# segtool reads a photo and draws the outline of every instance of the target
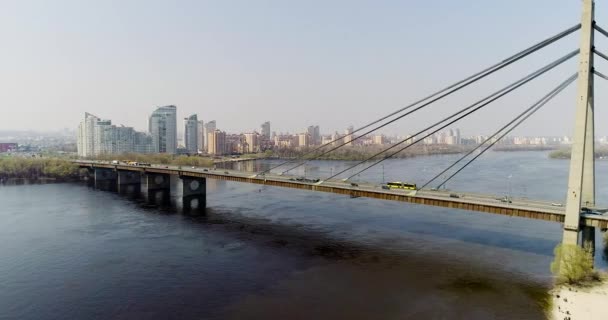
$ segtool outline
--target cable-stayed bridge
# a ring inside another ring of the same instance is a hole
[[[608,217],[600,214],[602,210],[595,207],[594,77],[608,80],[604,73],[594,68],[595,56],[608,61],[608,56],[594,46],[595,35],[608,37],[608,32],[594,21],[594,1],[584,0],[581,23],[553,35],[488,67],[406,106],[372,121],[335,140],[312,149],[295,159],[284,161],[262,172],[243,172],[231,170],[189,169],[155,165],[147,167],[89,161],[78,161],[80,166],[91,170],[94,184],[100,188],[115,189],[121,192],[127,189],[140,189],[145,186],[150,199],[166,199],[169,195],[169,175],[178,175],[183,183],[184,209],[204,208],[206,201],[206,178],[351,195],[353,197],[366,197],[407,202],[559,222],[564,224],[563,243],[594,247],[596,226],[602,229],[608,228]],[[493,146],[542,108],[569,86],[576,82],[578,88],[575,103],[574,133],[570,164],[566,206],[547,202],[524,199],[499,199],[490,195],[444,192],[438,189],[478,159]],[[413,190],[387,190],[376,184],[356,182],[350,182],[353,178],[421,142],[426,138],[472,115],[543,76],[564,63],[575,58],[579,61],[577,70],[535,101],[517,116],[507,121],[491,135],[472,150],[464,154],[455,163],[447,163],[442,171]],[[397,142],[351,166],[318,180],[300,178],[290,175],[293,170],[351,144],[356,140],[406,118],[415,120],[419,111],[514,64],[539,51],[575,33],[580,36],[580,47],[568,52],[540,68],[435,122],[429,124],[408,138]]]

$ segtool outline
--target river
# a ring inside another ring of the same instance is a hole
[[[0,186],[0,319],[438,319],[544,319],[543,306],[552,279],[549,270],[553,249],[561,239],[561,224],[502,216],[362,198],[351,198],[338,195],[207,180],[207,213],[203,216],[186,216],[171,209],[149,208],[139,200],[90,188],[78,183]],[[547,152],[490,152],[447,184],[448,188],[564,202],[568,161],[548,159]],[[385,161],[384,166],[370,170],[356,179],[379,182],[384,179],[414,181],[420,184],[458,157],[454,154]],[[316,161],[295,173],[312,177],[322,177],[346,167],[350,162]],[[598,203],[607,204],[608,184],[603,178],[608,172],[608,162],[597,161]],[[231,163],[234,168],[253,169],[267,168],[277,161]],[[600,239],[602,233],[598,232],[597,267],[608,268]]]

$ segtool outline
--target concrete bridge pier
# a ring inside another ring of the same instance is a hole
[[[117,185],[118,193],[123,194],[133,194],[138,195],[141,191],[141,174],[138,172],[119,170],[117,174],[118,178],[117,179]]]
[[[182,196],[183,212],[193,212],[204,213],[206,206],[206,178],[185,177],[181,177],[183,187]]]
[[[117,187],[117,173],[114,169],[102,168],[94,168],[94,188],[106,191],[116,191]]]
[[[148,203],[160,205],[170,205],[170,174],[147,173],[145,176],[146,186],[146,196]]]
[[[586,226],[582,227],[582,247],[590,251],[595,258],[595,248],[596,242],[595,244],[596,232],[595,227]]]
[[[84,181],[86,181],[87,185],[88,186],[93,188],[95,185],[95,171],[93,167],[86,167],[86,172],[83,176]]]

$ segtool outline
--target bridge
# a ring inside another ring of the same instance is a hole
[[[608,229],[608,216],[600,215],[595,207],[594,76],[608,80],[608,77],[594,68],[595,55],[608,61],[608,56],[595,48],[594,39],[596,32],[608,38],[608,32],[595,23],[594,16],[595,5],[593,0],[582,0],[583,7],[581,23],[543,40],[466,78],[365,125],[345,135],[306,152],[298,158],[282,162],[262,172],[246,172],[197,168],[184,169],[179,167],[161,165],[139,166],[93,161],[77,161],[79,166],[90,170],[92,183],[98,188],[120,191],[142,189],[142,181],[150,201],[165,201],[169,196],[170,188],[169,179],[171,175],[179,176],[183,184],[183,206],[185,210],[200,210],[206,206],[206,179],[212,179],[333,193],[355,197],[364,197],[467,210],[564,223],[563,243],[580,245],[594,250],[595,228]],[[574,134],[571,155],[566,205],[562,206],[546,202],[526,199],[516,199],[501,201],[494,196],[478,194],[440,191],[440,187],[459,173],[575,81],[578,87],[575,110]],[[441,130],[461,120],[531,82],[576,56],[579,60],[578,71],[566,79],[470,151],[414,191],[382,189],[380,185],[369,183],[351,183],[350,179],[413,146]],[[345,169],[319,181],[300,179],[289,175],[290,171],[328,154],[405,117],[410,117],[416,112],[476,82],[481,80],[570,35],[580,30],[580,47],[551,62],[543,67],[438,121],[433,123],[404,140],[400,141]],[[428,189],[434,182],[437,187]]]
[[[384,189],[379,184],[361,183],[354,184],[339,180],[318,182],[308,182],[296,181],[299,177],[273,174],[268,174],[260,176],[254,173],[234,170],[199,168],[183,168],[178,166],[154,165],[147,167],[124,164],[120,165],[99,161],[76,161],[80,167],[90,169],[92,173],[92,183],[101,189],[120,191],[124,192],[130,186],[134,190],[151,192],[150,199],[159,191],[166,193],[165,199],[170,192],[170,187],[169,183],[160,184],[156,181],[168,182],[171,175],[178,176],[182,181],[184,190],[191,190],[182,198],[186,208],[197,209],[187,202],[197,198],[201,205],[198,209],[203,209],[206,202],[206,196],[204,190],[206,179],[212,179],[297,189],[332,193],[356,197],[364,197],[384,200],[388,200],[474,211],[564,223],[565,208],[550,202],[513,198],[508,203],[498,196],[469,193],[459,193],[437,190],[425,190],[407,191]],[[608,216],[589,213],[582,213],[581,218],[581,225],[604,229],[608,228]],[[196,181],[195,187],[202,187],[194,199],[191,192],[198,190],[189,185]],[[141,187],[142,181],[143,176],[144,189]],[[164,179],[157,179],[158,175]]]

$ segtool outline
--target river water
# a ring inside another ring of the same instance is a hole
[[[544,319],[543,306],[552,279],[549,270],[553,249],[561,238],[561,226],[554,223],[440,208],[321,193],[208,180],[207,211],[204,216],[186,216],[171,209],[149,208],[136,199],[93,189],[81,184],[56,184],[0,186],[0,319],[439,319]],[[474,192],[504,194],[564,202],[568,161],[547,159],[547,152],[489,153],[448,184],[448,188]],[[384,166],[367,172],[356,179],[379,182],[384,180],[408,180],[421,184],[458,156],[446,155],[386,161]],[[295,173],[312,177],[322,177],[346,167],[348,162],[316,161]],[[598,202],[606,203],[608,161],[597,163]],[[259,161],[231,164],[237,168],[253,170],[267,168],[277,161]],[[598,232],[597,266],[606,270],[607,266]]]

